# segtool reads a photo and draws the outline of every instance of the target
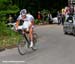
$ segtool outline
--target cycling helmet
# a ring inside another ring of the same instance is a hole
[[[20,15],[26,15],[27,12],[26,9],[22,9],[20,12]]]

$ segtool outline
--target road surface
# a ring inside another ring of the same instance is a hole
[[[64,35],[62,26],[61,25],[57,26],[59,25],[46,25],[42,26],[38,26],[37,25],[36,30],[38,34],[39,41],[38,46],[38,50],[34,52],[30,50],[27,52],[28,53],[22,56],[19,54],[17,48],[11,49],[6,49],[5,51],[1,52],[0,53],[0,64],[75,64],[75,37],[71,35]]]

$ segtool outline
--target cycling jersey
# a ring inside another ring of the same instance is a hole
[[[31,14],[27,14],[25,19],[22,19],[22,16],[20,14],[17,19],[18,20],[22,20],[24,21],[22,25],[18,26],[18,29],[23,29],[28,28],[31,24],[31,23],[34,19],[34,18]],[[33,26],[32,25],[32,27],[33,27]]]
[[[34,17],[30,14],[26,14],[26,18],[30,21],[33,21],[34,19]],[[17,19],[17,20],[21,20],[22,18],[22,16],[20,14]]]
[[[30,21],[33,21],[34,19],[34,17],[30,14],[25,15],[27,16]]]

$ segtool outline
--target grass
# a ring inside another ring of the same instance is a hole
[[[5,48],[10,46],[11,47],[18,44],[19,39],[21,38],[19,33],[18,32],[14,32],[14,31],[10,29],[12,27],[7,27],[7,24],[6,26],[5,21],[0,21],[0,48]]]
[[[21,38],[19,34],[13,31],[10,31],[9,33],[8,31],[8,35],[4,34],[3,36],[3,33],[0,37],[0,48],[6,48],[10,46],[10,47],[15,46],[17,45],[20,38]]]

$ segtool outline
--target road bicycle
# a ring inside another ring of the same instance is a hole
[[[19,40],[17,48],[18,48],[18,52],[22,55],[25,55],[26,52],[29,47],[30,49],[29,45],[30,47],[30,43],[29,32],[28,33],[25,29],[25,33],[23,35],[22,30],[18,30],[19,34],[20,32],[20,36],[21,38]],[[32,50],[35,51],[37,50],[38,38],[38,37],[37,33],[33,32],[33,47],[31,47]]]

